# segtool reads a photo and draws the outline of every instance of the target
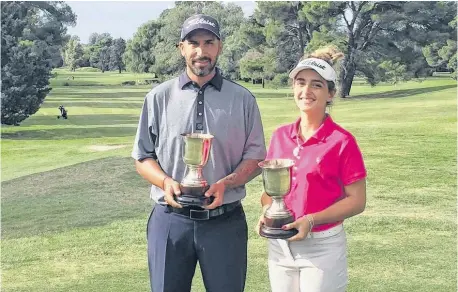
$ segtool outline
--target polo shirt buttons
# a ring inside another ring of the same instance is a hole
[[[202,94],[202,91],[199,91],[199,94]]]
[[[202,101],[199,101],[198,104],[202,104]]]
[[[202,116],[202,113],[198,113],[199,116]]]

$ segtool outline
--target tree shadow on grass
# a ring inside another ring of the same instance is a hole
[[[148,268],[146,260],[140,264],[138,262],[135,268],[130,267],[122,268],[122,271],[117,270],[113,271],[111,267],[107,264],[105,271],[102,273],[91,273],[88,277],[67,282],[63,285],[64,289],[60,291],[150,291],[150,285],[148,273]],[[138,248],[143,249],[146,244],[146,242]],[[114,258],[116,255],[109,254],[109,256]],[[92,263],[88,262],[86,263],[89,265]],[[135,261],[135,259],[131,259],[131,261]]]
[[[2,133],[2,139],[21,140],[68,140],[88,138],[118,137],[135,136],[137,126],[120,126],[118,127],[102,127],[80,128],[62,128],[54,129],[32,130],[26,130],[6,133]]]
[[[55,275],[48,270],[41,268],[37,274],[24,280],[18,277],[18,281],[15,283],[11,281],[11,276],[3,286],[4,291],[24,292],[37,291],[63,292],[64,291],[78,291],[82,292],[93,291],[150,291],[150,286],[148,270],[145,253],[144,260],[139,261],[135,258],[122,259],[128,261],[114,266],[110,262],[115,262],[119,263],[121,250],[124,253],[142,253],[147,243],[139,240],[139,246],[131,245],[127,247],[125,242],[119,243],[119,246],[113,247],[100,244],[99,249],[95,252],[87,247],[87,243],[80,241],[82,239],[74,238],[74,245],[81,244],[78,247],[72,246],[69,252],[66,246],[58,245],[51,250],[41,248],[49,257],[56,261],[62,260],[60,259],[69,253],[73,256],[68,262],[77,263],[78,268],[85,271],[84,276],[72,277],[72,274],[60,275]],[[31,271],[34,267],[38,268],[39,263],[30,263],[27,268]],[[54,280],[57,283],[50,287],[49,283],[50,279]],[[17,259],[16,265],[24,264],[21,259]],[[117,239],[112,237],[115,234],[110,234],[109,240],[113,241]],[[84,251],[83,256],[79,257],[76,253]],[[3,266],[10,264],[6,259]],[[39,275],[47,278],[38,280]],[[66,269],[58,270],[63,273]],[[75,248],[78,252],[72,252]],[[101,260],[97,263],[99,256]],[[97,262],[96,267],[93,266]],[[76,271],[73,273],[80,273]]]
[[[95,86],[108,86],[110,85],[103,82],[107,80],[94,78],[94,80],[88,80],[88,77],[83,80],[77,78],[73,79],[72,80],[70,76],[70,79],[65,78],[53,79],[49,80],[52,87],[74,87],[79,86],[77,87],[84,86],[88,87]]]
[[[52,87],[103,87],[115,86],[130,87],[139,87],[145,85],[123,85],[122,83],[130,80],[120,79],[113,79],[109,76],[85,76],[81,78],[77,77],[74,79],[61,78],[59,79],[51,79],[50,83]],[[143,79],[149,79],[148,77]],[[131,80],[134,81],[136,80]]]
[[[149,198],[149,184],[136,173],[132,158],[112,157],[82,163],[49,171],[26,176],[3,182],[1,186],[2,194],[2,238],[16,238],[64,231],[79,227],[98,226],[108,224],[114,221],[142,216],[146,218],[151,209],[152,204]]]
[[[139,115],[115,114],[104,114],[96,115],[98,114],[88,115],[75,115],[69,112],[69,116],[67,120],[57,119],[59,112],[56,113],[56,115],[40,116],[33,116],[21,123],[21,126],[42,125],[54,125],[58,126],[69,125],[111,125],[128,124],[137,125],[139,120],[140,108],[139,109]],[[20,127],[15,127],[15,129],[20,130]]]
[[[254,92],[253,95],[254,95],[256,99],[277,98],[292,98],[292,91],[291,93],[277,92],[273,91],[274,89],[273,90],[272,88],[272,92],[265,92],[260,93]]]
[[[143,103],[141,102],[121,102],[123,103],[117,102],[108,102],[75,101],[68,100],[66,101],[58,101],[60,102],[49,101],[45,102],[40,108],[56,108],[56,112],[58,112],[58,107],[63,104],[70,114],[71,107],[78,107],[101,108],[120,108],[133,109],[137,109],[141,110]]]
[[[364,99],[385,98],[399,98],[411,96],[413,95],[429,93],[442,90],[453,88],[457,88],[457,85],[443,85],[441,86],[429,87],[409,89],[397,90],[396,89],[388,91],[368,94],[360,94],[348,97],[342,100],[360,99]]]
[[[63,98],[67,97],[74,98],[88,98],[101,99],[108,98],[106,99],[117,98],[144,98],[148,92],[149,90],[144,91],[146,92],[134,91],[124,91],[118,92],[114,89],[113,88],[113,92],[93,92],[95,91],[89,92],[84,91],[72,92],[58,92],[51,96],[56,97],[62,96]]]

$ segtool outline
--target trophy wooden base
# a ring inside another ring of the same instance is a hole
[[[265,224],[261,226],[260,235],[267,238],[276,239],[286,239],[292,237],[298,233],[297,229],[283,230],[281,227],[294,221],[293,215],[289,214],[288,215],[274,218],[268,216],[264,216]]]
[[[209,197],[209,198],[204,196],[205,192],[209,189],[210,186],[194,187],[193,185],[192,187],[188,186],[180,185],[181,192],[181,196],[175,196],[175,200],[184,207],[193,206],[199,207],[203,208],[203,207],[212,203],[214,198],[215,197]]]
[[[287,239],[297,234],[298,230],[296,229],[284,230],[280,228],[272,228],[265,225],[262,225],[260,229],[260,235],[263,237],[273,239]]]

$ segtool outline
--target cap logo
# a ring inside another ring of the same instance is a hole
[[[326,68],[324,65],[320,64],[313,60],[305,60],[307,61],[303,62],[303,65],[309,65],[317,67],[323,70],[327,69]]]
[[[188,27],[199,24],[205,24],[210,25],[214,27],[216,27],[216,24],[210,21],[203,18],[197,18],[189,21],[186,27],[186,28],[190,28]]]

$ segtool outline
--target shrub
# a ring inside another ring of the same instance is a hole
[[[122,86],[135,85],[136,85],[136,81],[125,81],[121,83]]]
[[[101,70],[97,68],[89,67],[80,67],[82,68],[78,68],[77,71],[88,72],[100,72]]]
[[[137,80],[136,84],[139,85],[149,85],[154,83],[158,83],[158,80],[154,79],[145,79],[143,80]]]
[[[280,87],[286,87],[288,84],[290,78],[289,77],[288,73],[286,73],[276,74],[272,81],[270,81],[268,86],[276,89]]]

